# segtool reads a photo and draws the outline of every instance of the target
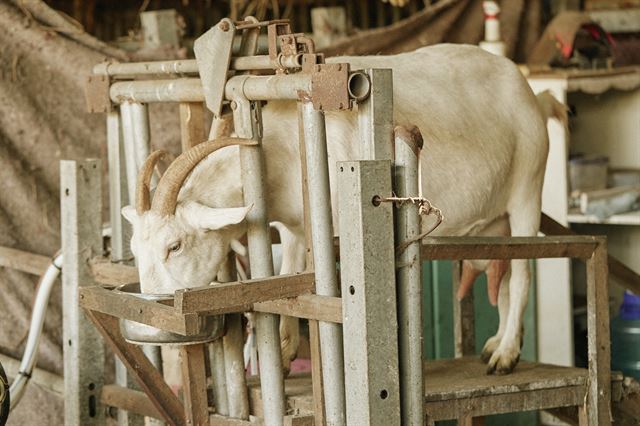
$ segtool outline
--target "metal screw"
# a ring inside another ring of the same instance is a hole
[[[230,28],[229,23],[226,21],[221,21],[219,25],[219,29],[223,31],[223,32],[227,32]]]

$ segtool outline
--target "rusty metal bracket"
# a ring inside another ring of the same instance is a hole
[[[277,60],[278,54],[278,40],[280,36],[291,35],[291,29],[289,21],[281,20],[283,21],[274,21],[270,23],[267,27],[267,31],[268,49],[270,59],[273,61]]]
[[[311,86],[311,100],[315,109],[322,111],[347,110],[351,109],[351,102],[348,88],[349,70],[349,64],[345,63],[340,63],[336,64],[316,64],[313,68]]]
[[[91,113],[104,113],[112,111],[112,106],[109,94],[110,82],[109,77],[104,75],[90,75],[85,82],[85,96],[87,111]]]

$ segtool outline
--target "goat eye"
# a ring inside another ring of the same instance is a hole
[[[181,243],[182,242],[178,241],[174,243],[173,243],[167,248],[168,254],[172,254],[178,252],[181,248]]]

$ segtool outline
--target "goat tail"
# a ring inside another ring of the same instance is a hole
[[[546,90],[536,95],[537,101],[540,109],[543,114],[545,121],[549,120],[550,118],[554,118],[560,121],[566,128],[568,125],[568,114],[567,107],[556,99],[548,90]]]

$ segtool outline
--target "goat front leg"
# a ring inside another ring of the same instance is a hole
[[[296,234],[281,224],[277,224],[276,227],[280,234],[282,246],[282,259],[281,274],[290,274],[304,271],[305,265],[305,243],[304,238]],[[280,322],[281,355],[285,376],[290,370],[290,364],[296,358],[299,346],[299,322],[298,318],[286,316],[281,316]]]

